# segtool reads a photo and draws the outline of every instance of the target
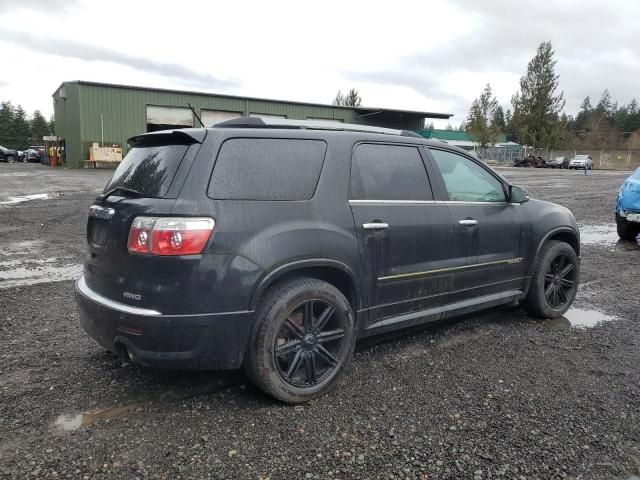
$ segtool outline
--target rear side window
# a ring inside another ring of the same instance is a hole
[[[104,193],[117,187],[122,187],[135,190],[145,197],[163,197],[167,192],[185,154],[189,146],[185,144],[156,144],[147,146],[135,146],[129,152],[117,168],[104,191]]]
[[[307,200],[313,197],[325,158],[326,146],[325,142],[320,140],[239,138],[227,140],[221,147],[214,169],[208,192],[209,197],[216,199],[282,201]]]
[[[352,164],[350,199],[381,200],[429,200],[433,199],[426,171],[418,149],[412,146],[404,146],[373,144],[361,144],[356,147]]]

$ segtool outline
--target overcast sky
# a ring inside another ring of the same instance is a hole
[[[355,1],[237,1],[233,2],[141,0],[0,0],[0,99],[23,105],[29,113],[38,108],[48,116],[52,113],[51,93],[65,80],[84,80],[314,102],[329,103],[338,89],[358,88],[365,106],[453,113],[452,124],[463,122],[470,103],[489,82],[505,110],[540,41],[553,41],[561,87],[567,100],[566,111],[575,113],[586,94],[596,103],[605,87],[620,104],[640,96],[640,0],[587,1],[474,0],[397,2]]]

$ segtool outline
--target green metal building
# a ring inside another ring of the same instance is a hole
[[[206,126],[238,116],[274,117],[296,119],[307,119],[371,125],[398,129],[419,130],[424,128],[425,119],[449,119],[451,114],[376,108],[347,107],[193,92],[158,89],[77,81],[62,83],[53,94],[56,135],[65,141],[66,162],[69,167],[82,167],[88,158],[89,147],[95,142],[109,146],[116,144],[123,147],[123,155],[127,152],[127,139],[143,132],[199,126],[187,104],[191,104]]]

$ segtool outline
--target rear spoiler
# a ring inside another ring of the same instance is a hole
[[[190,144],[195,143],[202,143],[207,135],[206,129],[202,128],[186,128],[188,129],[170,130],[165,130],[137,135],[132,137],[127,140],[127,144],[131,148],[142,145],[169,144],[173,142]]]

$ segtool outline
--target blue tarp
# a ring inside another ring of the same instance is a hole
[[[640,168],[638,168],[630,177],[625,180],[620,189],[618,195],[618,199],[616,209],[616,213],[620,213],[621,211],[635,213],[640,213]]]

